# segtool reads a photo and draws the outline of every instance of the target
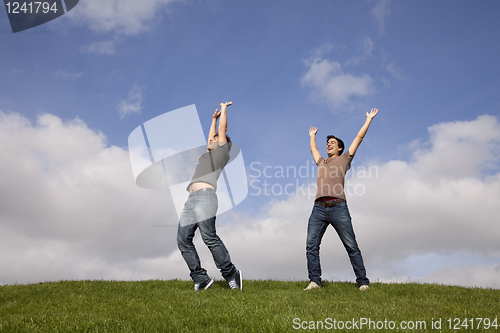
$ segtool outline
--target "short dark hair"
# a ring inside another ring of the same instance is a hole
[[[227,134],[226,137],[227,142],[231,143],[231,139]],[[218,138],[219,134],[217,133],[213,136],[216,137],[217,136]]]
[[[328,135],[327,138],[327,144],[329,140],[333,138],[334,139],[336,140],[339,148],[341,148],[339,155],[342,155],[343,152],[345,147],[344,142],[339,138],[333,135]]]

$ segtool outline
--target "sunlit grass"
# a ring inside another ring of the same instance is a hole
[[[303,291],[308,282],[260,281],[244,281],[244,290],[230,290],[225,281],[218,281],[208,290],[194,292],[192,282],[176,280],[162,281],[68,281],[23,285],[0,286],[0,332],[292,332],[300,325],[308,330],[320,322],[350,321],[368,318],[373,321],[426,321],[428,332],[432,321],[442,318],[442,331],[448,331],[448,318],[485,318],[494,319],[500,315],[500,290],[447,286],[428,284],[394,284],[372,283],[368,291],[360,292],[354,283],[338,282],[324,282],[322,288]],[[493,327],[486,331],[498,331]],[[363,329],[349,331],[369,331]],[[395,329],[391,332],[403,331]]]

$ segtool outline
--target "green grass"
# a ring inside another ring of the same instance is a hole
[[[322,288],[303,292],[306,282],[261,281],[244,281],[244,291],[229,290],[226,282],[218,281],[208,290],[194,292],[192,282],[176,280],[164,281],[155,280],[134,282],[112,281],[66,281],[25,285],[14,285],[0,286],[0,332],[293,332],[303,321],[307,331],[323,322],[324,331],[342,332],[375,331],[408,332],[413,331],[426,332],[453,331],[448,328],[448,317],[453,319],[488,318],[492,320],[500,316],[500,290],[472,288],[426,284],[394,284],[372,283],[368,291],[360,292],[353,283],[341,282],[324,282]],[[343,330],[327,329],[334,319],[338,321],[359,321],[361,317],[374,321],[395,321],[395,329],[362,329]],[[400,330],[397,325],[402,321],[426,321],[426,329]],[[460,326],[462,332],[500,332],[500,327],[484,330],[484,325],[476,328],[478,321],[474,319],[474,330]],[[431,329],[431,320],[442,319],[442,330]]]

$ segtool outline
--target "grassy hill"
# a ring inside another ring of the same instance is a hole
[[[305,291],[306,282],[260,281],[244,281],[244,290],[229,290],[226,282],[218,281],[208,290],[194,292],[192,282],[176,280],[162,281],[155,280],[134,282],[112,281],[66,281],[25,285],[0,286],[0,332],[269,332],[322,331],[349,332],[412,332],[445,332],[449,331],[476,332],[500,332],[500,294],[500,290],[472,288],[426,284],[394,284],[372,283],[368,291],[360,292],[353,283],[341,282],[323,282],[323,288]]]

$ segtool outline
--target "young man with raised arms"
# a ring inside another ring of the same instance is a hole
[[[221,239],[217,237],[215,223],[218,206],[218,199],[216,193],[218,178],[230,159],[231,139],[226,135],[227,127],[227,108],[232,102],[220,103],[220,111],[216,110],[213,115],[207,143],[207,152],[201,156],[192,179],[187,187],[189,195],[182,212],[179,221],[177,240],[180,251],[190,270],[190,275],[195,284],[194,290],[208,289],[214,282],[208,275],[205,269],[201,267],[201,263],[193,241],[195,231],[199,228],[202,239],[211,252],[214,262],[231,289],[242,289],[242,274],[231,261],[229,253]],[[217,133],[217,119],[219,124]]]
[[[331,134],[327,138],[326,150],[328,155],[328,159],[323,159],[316,144],[316,135],[318,128],[313,127],[309,128],[310,142],[310,147],[313,158],[318,167],[317,176],[317,191],[312,213],[309,219],[308,224],[306,247],[307,266],[310,283],[304,290],[310,290],[321,286],[321,268],[319,254],[319,250],[322,238],[328,226],[333,225],[347,252],[356,277],[356,281],[361,292],[369,288],[369,284],[361,253],[358,247],[352,225],[344,191],[345,175],[350,167],[351,162],[373,119],[378,114],[378,109],[373,108],[370,112],[366,112],[366,121],[350,146],[347,152],[343,153],[344,149],[344,142]]]

